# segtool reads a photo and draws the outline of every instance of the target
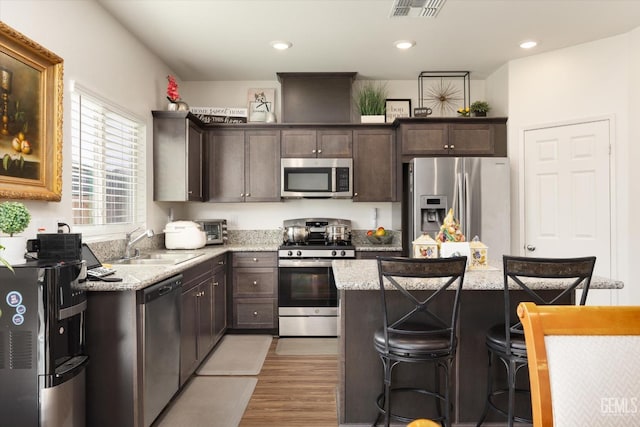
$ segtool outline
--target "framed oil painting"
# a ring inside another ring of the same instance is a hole
[[[248,90],[248,108],[249,122],[265,122],[267,118],[267,113],[275,113],[275,89],[271,88],[263,89],[255,88]]]
[[[0,198],[25,199],[60,201],[62,190],[62,135],[63,59],[0,21]]]

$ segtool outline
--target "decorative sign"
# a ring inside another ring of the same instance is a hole
[[[386,99],[385,106],[385,122],[389,123],[393,122],[396,118],[407,117],[411,117],[411,99]]]
[[[199,118],[204,124],[217,123],[247,123],[248,108],[224,107],[190,107],[189,110],[192,114]]]

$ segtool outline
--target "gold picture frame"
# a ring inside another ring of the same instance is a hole
[[[0,21],[0,198],[60,201],[62,192],[63,59]]]

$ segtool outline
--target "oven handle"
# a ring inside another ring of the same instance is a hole
[[[302,260],[298,259],[280,259],[278,263],[278,267],[282,268],[309,267],[332,267],[332,261],[324,259],[306,259]]]

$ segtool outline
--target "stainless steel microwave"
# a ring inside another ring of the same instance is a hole
[[[353,198],[353,160],[349,158],[283,158],[281,162],[281,197],[286,198]]]

